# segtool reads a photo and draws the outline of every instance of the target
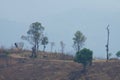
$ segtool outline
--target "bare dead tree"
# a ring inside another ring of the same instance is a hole
[[[61,51],[62,55],[64,52],[65,45],[63,41],[60,41]]]
[[[109,60],[109,35],[110,33],[109,28],[109,24],[107,27],[107,39],[106,50],[107,56],[107,60]]]
[[[51,52],[53,52],[53,47],[55,46],[55,42],[51,42],[50,45],[51,43]]]

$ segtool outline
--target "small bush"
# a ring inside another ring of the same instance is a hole
[[[75,57],[74,60],[75,62],[82,63],[84,67],[85,70],[86,66],[91,65],[92,65],[92,60],[93,56],[92,58],[93,52],[92,51],[86,48],[82,49],[81,51],[77,52]]]

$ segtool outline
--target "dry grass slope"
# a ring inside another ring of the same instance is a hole
[[[12,66],[5,68],[1,69],[0,74],[0,80],[69,80],[69,73],[73,72],[74,71],[78,71],[82,69],[82,66],[80,64],[72,62],[57,61],[43,60],[37,59],[33,59],[35,60],[28,60],[23,63],[16,64]]]
[[[39,57],[35,59],[31,59],[22,55],[22,57],[18,54],[13,54],[8,57],[3,54],[1,54],[0,59],[0,80],[120,80],[120,62],[119,60],[115,61],[111,61],[107,62],[103,61],[94,61],[92,66],[87,68],[87,70],[86,74],[83,74],[82,71],[82,65],[74,62],[68,59],[66,60],[58,57],[61,57],[61,55],[57,56],[59,54],[52,54],[48,53],[50,54],[44,54],[46,55],[47,55],[47,59],[45,58],[41,58]],[[43,57],[45,55],[43,54],[42,54]],[[53,57],[56,56],[57,58]],[[26,55],[30,53],[25,54]]]

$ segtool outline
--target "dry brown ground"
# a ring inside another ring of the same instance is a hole
[[[84,74],[80,71],[82,70],[82,65],[74,62],[73,61],[65,60],[56,60],[38,59],[30,59],[21,57],[14,55],[14,56],[7,58],[0,58],[0,80],[120,80],[120,61],[108,61],[110,62],[102,61],[94,61],[92,66],[87,68],[87,70],[86,74]],[[7,61],[7,66],[6,64]]]
[[[0,80],[69,80],[69,73],[72,73],[70,72],[81,70],[81,65],[77,63],[71,62],[54,61],[43,60],[34,59],[36,60],[29,60],[28,62],[16,64],[12,66],[4,68],[0,71]]]

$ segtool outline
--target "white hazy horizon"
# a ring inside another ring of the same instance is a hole
[[[95,0],[89,0],[91,1],[85,0],[43,0],[45,1],[39,0],[0,0],[0,46],[11,47],[14,43],[15,42],[25,42],[25,48],[31,48],[31,46],[27,43],[29,42],[24,41],[20,38],[22,35],[26,35],[27,30],[29,29],[29,25],[34,22],[40,22],[45,28],[45,35],[49,37],[48,38],[50,42],[55,42],[55,49],[53,50],[60,51],[60,41],[62,41],[66,44],[65,48],[65,52],[74,54],[74,49],[72,48],[73,42],[72,38],[74,37],[74,33],[78,30],[80,30],[87,38],[87,39],[84,46],[82,46],[90,49],[93,50],[95,58],[96,57],[106,57],[106,50],[105,46],[107,42],[107,32],[106,28],[109,23],[110,27],[110,50],[109,52],[113,54],[114,57],[116,53],[116,52],[120,50],[120,36],[119,38],[120,30],[120,21],[120,4],[119,6],[120,2],[119,0],[99,0],[101,1]],[[47,50],[50,51],[50,45],[48,45]],[[43,47],[39,48],[42,49],[42,48]]]

